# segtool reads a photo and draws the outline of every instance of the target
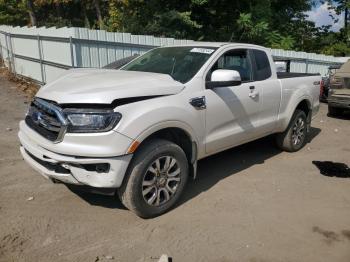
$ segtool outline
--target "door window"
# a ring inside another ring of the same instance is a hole
[[[247,50],[237,49],[236,50],[232,50],[227,52],[220,57],[210,70],[207,75],[207,81],[210,81],[211,76],[212,72],[218,69],[225,69],[238,71],[240,74],[242,82],[248,82],[253,80],[252,67],[249,55]]]

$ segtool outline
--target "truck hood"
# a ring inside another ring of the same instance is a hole
[[[60,104],[74,104],[78,103],[111,104],[115,99],[127,98],[170,95],[179,93],[184,88],[183,84],[172,79],[169,75],[163,74],[143,72],[115,70],[97,69],[74,69],[68,71],[56,80],[46,85],[40,89],[36,96],[45,99],[54,101]]]

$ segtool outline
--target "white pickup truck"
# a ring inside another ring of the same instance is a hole
[[[277,73],[269,50],[255,45],[229,43],[202,43],[188,45],[156,48],[133,60],[118,70],[94,69],[76,69],[67,71],[63,76],[41,88],[32,102],[24,121],[20,122],[19,136],[23,158],[35,169],[52,181],[89,186],[95,189],[112,189],[117,192],[123,204],[141,217],[147,218],[159,215],[170,209],[182,194],[189,176],[195,177],[198,160],[229,148],[275,133],[277,144],[281,149],[291,152],[297,151],[305,145],[312,118],[319,110],[320,75],[285,73]]]

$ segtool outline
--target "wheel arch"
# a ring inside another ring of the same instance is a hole
[[[190,127],[183,123],[176,121],[171,121],[153,126],[146,130],[136,138],[138,145],[136,149],[133,153],[136,153],[142,145],[155,138],[159,138],[167,140],[172,142],[178,145],[185,152],[190,168],[190,174],[194,179],[196,175],[196,168],[198,156],[198,140],[194,135]]]
[[[291,111],[290,109],[288,116],[285,120],[283,126],[282,132],[286,130],[294,114],[294,113],[297,109],[301,110],[306,114],[307,118],[307,128],[308,132],[311,124],[312,108],[312,104],[311,100],[307,97],[303,97],[299,99],[298,100],[298,101],[292,109]]]
[[[299,109],[303,111],[304,111],[304,112],[307,116],[311,110],[311,103],[309,99],[304,98],[304,99],[299,102],[296,107],[294,111],[297,109]]]

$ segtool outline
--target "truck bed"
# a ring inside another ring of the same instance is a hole
[[[280,79],[293,78],[300,77],[313,76],[317,76],[321,74],[307,73],[302,73],[286,72],[277,72],[277,78]]]

